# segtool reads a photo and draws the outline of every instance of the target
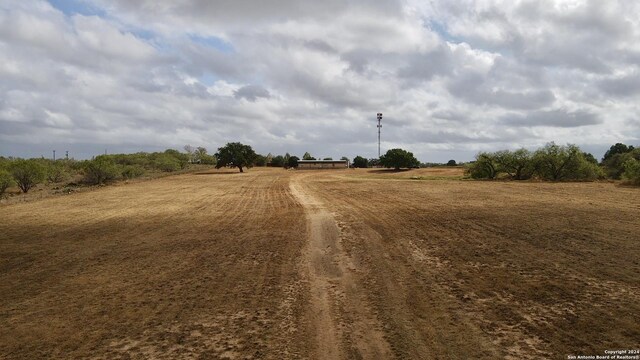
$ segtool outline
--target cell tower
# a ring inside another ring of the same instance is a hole
[[[381,123],[382,115],[384,114],[380,113],[377,113],[377,117],[378,125],[377,123],[378,133],[378,158],[380,158],[380,141],[382,124]]]

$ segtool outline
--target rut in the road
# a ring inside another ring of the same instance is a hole
[[[313,197],[300,181],[294,178],[290,185],[291,192],[304,207],[307,219],[307,230],[308,236],[303,268],[308,272],[311,294],[309,315],[316,335],[317,359],[334,359],[354,357],[368,359],[390,358],[392,355],[378,320],[367,303],[366,297],[354,276],[355,267],[343,250],[340,241],[340,231],[332,215],[323,204]]]

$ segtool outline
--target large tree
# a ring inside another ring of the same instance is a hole
[[[356,156],[353,160],[353,162],[352,166],[356,168],[367,168],[368,166],[368,160],[365,158],[361,156]]]
[[[242,144],[238,142],[233,143],[228,143],[223,147],[218,148],[218,153],[214,154],[217,159],[216,170],[224,166],[237,167],[242,174],[244,167],[251,168],[257,156],[251,146]]]
[[[290,156],[287,162],[286,161],[286,166],[289,168],[297,168],[299,159],[297,156]]]
[[[611,146],[610,148],[605,154],[602,160],[604,162],[612,157],[617,154],[622,154],[630,152],[634,150],[634,146],[627,146],[626,144],[620,143],[615,143],[617,144]]]
[[[419,167],[420,163],[414,156],[412,153],[402,149],[397,148],[388,150],[385,154],[380,157],[380,162],[384,167],[391,168],[395,168],[397,171],[401,168],[410,168]]]
[[[481,152],[476,155],[476,160],[468,164],[466,168],[466,172],[471,178],[478,179],[495,179],[499,172],[499,166],[496,160],[496,155],[492,153],[485,152]]]
[[[601,176],[601,171],[596,164],[594,164],[585,159],[584,154],[577,145],[570,144],[563,146],[559,146],[552,141],[536,151],[533,158],[536,165],[536,170],[539,176],[543,179],[555,181],[566,180],[590,180],[595,179]]]
[[[535,170],[535,164],[534,164],[531,152],[526,149],[522,148],[514,151],[505,150],[494,153],[493,157],[499,168],[499,172],[507,173],[513,180],[522,180],[529,179],[533,174]]]

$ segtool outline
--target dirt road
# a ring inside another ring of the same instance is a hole
[[[286,171],[278,169],[252,169],[242,175],[230,170],[178,176],[0,207],[0,359],[66,358],[123,359],[135,358],[320,359],[496,359],[566,358],[569,354],[599,355],[606,349],[634,348],[640,335],[640,261],[639,220],[640,196],[637,190],[608,183],[549,184],[458,181],[456,172],[423,170],[401,173],[370,171]]]

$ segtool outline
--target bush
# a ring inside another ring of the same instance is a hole
[[[181,165],[180,161],[176,158],[167,154],[162,154],[154,159],[154,166],[155,168],[165,172],[173,172],[181,169]]]
[[[10,166],[10,171],[16,183],[24,193],[26,193],[37,184],[44,181],[46,174],[44,166],[38,161],[34,159],[24,160],[20,159],[12,162]]]
[[[625,179],[630,183],[634,185],[640,186],[640,161],[633,158],[625,162],[624,166],[625,170],[623,174],[624,179]]]
[[[136,178],[142,176],[145,172],[143,168],[139,166],[133,165],[127,165],[122,168],[121,174],[124,179],[131,179]]]
[[[185,169],[188,165],[189,160],[189,156],[187,154],[181,153],[179,151],[172,149],[166,149],[162,155],[165,156],[172,157],[178,165],[178,169]],[[205,149],[203,148],[197,148],[200,149]],[[205,151],[206,154],[206,148],[204,151]]]
[[[58,183],[64,181],[69,178],[69,174],[66,170],[62,164],[52,163],[47,168],[47,181],[50,183]]]
[[[0,196],[2,196],[6,190],[8,188],[13,185],[14,181],[13,182],[13,178],[9,172],[5,170],[0,169]]]
[[[107,156],[98,156],[93,160],[85,162],[83,169],[84,171],[84,178],[85,182],[95,185],[102,184],[108,181],[116,179],[119,173],[118,168],[113,159]]]

